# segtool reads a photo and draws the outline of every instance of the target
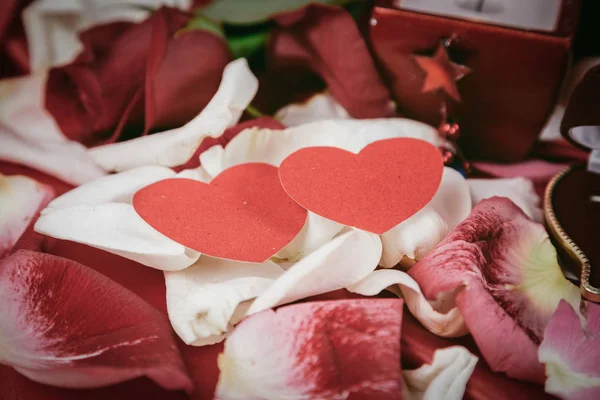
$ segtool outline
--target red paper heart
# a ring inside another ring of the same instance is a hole
[[[331,147],[315,147],[302,149],[292,154],[283,161],[279,169],[279,175],[285,191],[300,205],[321,216],[346,225],[355,227],[377,234],[383,234],[414,214],[426,205],[435,194],[439,186],[443,171],[443,161],[439,150],[426,141],[409,138],[395,138],[376,142],[367,146],[358,154]]]
[[[167,179],[148,186],[138,191],[133,198],[133,205],[137,213],[149,224],[164,235],[185,246],[207,255],[232,260],[252,262],[264,262],[288,244],[300,231],[305,223],[307,212],[287,196],[280,183],[275,166],[259,163],[249,163],[235,166],[224,171],[208,184],[188,179]]]

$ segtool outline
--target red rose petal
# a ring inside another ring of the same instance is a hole
[[[191,389],[191,384],[166,317],[129,291],[98,273],[73,261],[51,255],[21,250],[0,261],[0,333],[2,360],[33,380],[56,386],[82,388],[105,386],[146,375],[166,389]]]
[[[114,23],[96,26],[80,34],[85,49],[70,65],[54,68],[50,71],[46,88],[46,107],[54,117],[65,136],[89,146],[115,141],[120,138],[121,130],[127,125],[127,136],[141,134],[144,123],[146,132],[155,128],[177,127],[190,120],[203,109],[217,89],[223,69],[231,57],[223,39],[205,31],[193,31],[178,33],[189,22],[189,15],[177,9],[162,7],[143,23]]]
[[[325,399],[342,398],[367,400],[402,399],[402,378],[400,364],[400,327],[402,316],[402,300],[366,299],[303,303],[261,312],[247,318],[240,323],[226,341],[224,352],[219,358],[220,375],[216,398],[223,400],[236,399],[267,399],[298,398]]]
[[[107,400],[130,400],[134,398],[142,398],[146,400],[185,400],[190,398],[183,391],[169,391],[161,388],[147,378],[141,378],[104,388],[86,389],[65,389],[41,384],[30,380],[10,367],[0,365],[0,386],[2,390],[2,400],[9,400]]]
[[[271,68],[275,71],[282,69],[309,69],[321,76],[326,82],[332,94],[354,118],[372,118],[393,116],[394,112],[389,93],[382,81],[367,47],[353,18],[342,8],[320,5],[312,5],[307,7],[302,19],[295,18],[287,19],[281,15],[278,20],[287,24],[273,30],[267,50]],[[291,12],[298,18],[298,12]]]

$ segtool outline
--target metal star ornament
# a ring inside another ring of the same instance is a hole
[[[426,75],[422,90],[423,93],[439,90],[443,91],[449,96],[460,103],[460,95],[457,87],[456,82],[472,71],[468,67],[451,62],[445,46],[440,44],[432,57],[424,56],[413,56],[416,62]]]

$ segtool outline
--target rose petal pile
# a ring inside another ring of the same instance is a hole
[[[232,62],[221,38],[209,32],[185,29],[188,17],[178,11],[164,7],[139,24],[115,23],[93,27],[80,35],[82,52],[56,53],[58,62],[33,48],[32,65],[51,64],[28,77],[0,81],[0,96],[11,98],[0,105],[0,160],[30,166],[78,186],[55,198],[51,187],[22,176],[0,177],[0,360],[35,382],[70,388],[96,388],[146,376],[165,389],[229,399],[376,398],[461,399],[483,364],[517,379],[546,384],[546,391],[564,398],[596,398],[600,384],[600,367],[597,362],[598,306],[582,302],[577,288],[564,278],[541,220],[538,198],[530,181],[519,179],[488,180],[470,179],[445,166],[437,193],[420,211],[379,236],[309,213],[299,234],[273,257],[262,263],[232,261],[204,255],[158,232],[139,216],[131,202],[136,191],[165,179],[184,178],[209,183],[228,168],[256,161],[277,167],[296,150],[327,145],[357,153],[374,141],[412,137],[439,146],[446,144],[432,126],[393,116],[392,103],[356,26],[347,13],[332,7],[309,6],[296,13],[279,15],[269,46],[274,69],[302,65],[324,78],[329,89],[301,104],[288,104],[275,114],[279,120],[238,121],[257,93],[258,81],[243,58]],[[403,305],[430,333],[449,338],[471,335],[477,346],[438,348],[420,369],[402,369],[405,356],[402,346]],[[362,64],[346,70],[348,80],[339,76],[341,58],[321,37],[345,36]],[[242,16],[222,12],[236,2],[226,1],[204,10],[218,19],[257,20],[290,7],[258,9]],[[179,68],[192,42],[212,54]],[[129,65],[122,81],[112,81],[112,70]],[[384,289],[404,299],[364,298],[381,294]],[[136,130],[133,140],[125,140],[125,128]],[[38,2],[27,15],[42,15]],[[67,253],[74,260],[52,255],[51,251]],[[89,267],[76,262],[80,258],[90,261]]]

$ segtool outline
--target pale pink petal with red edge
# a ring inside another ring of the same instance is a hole
[[[12,250],[15,244],[23,234],[39,210],[47,204],[54,196],[54,191],[50,186],[44,185],[30,178],[23,176],[5,176],[0,173],[0,258]]]
[[[124,142],[109,144],[93,148],[87,151],[98,164],[108,171],[121,171],[145,165],[159,165],[172,167],[184,164],[190,159],[205,138],[221,136],[228,127],[235,125],[256,93],[258,86],[257,80],[250,70],[245,59],[238,59],[228,64],[224,71],[222,80],[217,92],[201,113],[185,125],[179,128],[138,138]]]
[[[587,301],[581,311],[581,318],[573,307],[565,301],[561,301],[556,311],[548,324],[544,333],[544,338],[539,350],[539,361],[545,364],[547,380],[545,386],[546,391],[562,399],[575,400],[592,400],[600,398],[600,305]]]
[[[562,298],[577,307],[580,300],[579,289],[565,279],[557,262],[557,255],[543,226],[533,222],[513,203],[505,198],[494,197],[483,201],[473,209],[472,214],[452,232],[440,244],[409,270],[409,274],[418,282],[426,297],[432,301],[456,292],[456,304],[460,310],[467,326],[487,362],[494,371],[502,371],[512,377],[541,383],[544,379],[544,370],[537,357],[537,349],[543,338],[544,329]]]
[[[400,328],[402,316],[402,300],[364,299],[304,303],[281,308],[276,311],[268,310],[249,317],[240,323],[226,341],[224,351],[219,357],[220,375],[215,398],[222,400],[334,399],[402,399],[402,380],[400,360]]]
[[[305,103],[293,103],[283,107],[275,113],[275,117],[286,126],[290,127],[317,121],[324,120],[347,119],[351,117],[345,109],[335,99],[329,92],[323,92],[310,97]]]
[[[170,321],[174,329],[182,340],[189,345],[199,346],[216,343],[224,339],[227,332],[236,322],[234,317],[237,311],[243,316],[246,310],[239,310],[241,304],[262,294],[284,271],[277,265],[270,261],[260,264],[224,260],[203,255],[195,264],[181,271],[173,272],[165,272],[165,279],[167,295],[167,307]]]
[[[0,160],[23,165],[36,169],[72,184],[80,184],[94,179],[104,175],[105,171],[94,162],[93,158],[89,156],[83,146],[64,137],[56,123],[43,106],[43,96],[42,92],[47,76],[43,73],[23,77],[1,80],[0,85],[0,150]]]
[[[501,179],[468,179],[467,181],[474,206],[482,200],[496,196],[505,197],[509,199],[522,209],[527,216],[537,222],[543,222],[543,214],[540,205],[540,199],[536,192],[532,180],[520,177],[515,178]]]
[[[356,283],[368,276],[376,267],[381,255],[381,239],[376,235],[358,230],[352,229],[341,234],[308,255],[288,269],[277,279],[259,296],[254,301],[247,313],[251,314],[308,297],[339,290]]]
[[[452,168],[445,167],[440,185],[434,197],[425,207],[409,218],[385,233],[381,237],[383,244],[383,253],[380,263],[381,267],[390,268],[400,263],[407,269],[434,247],[471,212],[471,199],[467,182],[462,175]]]
[[[455,346],[436,350],[431,364],[425,364],[415,370],[403,370],[404,386],[404,394],[403,399],[408,400],[459,400],[463,399],[467,383],[471,376],[479,359],[472,354],[465,348],[461,346]]]
[[[131,292],[102,275],[74,261],[42,253],[21,250],[0,261],[0,361],[13,367],[34,381],[56,386],[80,388],[105,386],[146,375],[165,388],[191,390],[191,383],[165,316]]]

